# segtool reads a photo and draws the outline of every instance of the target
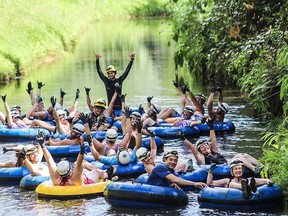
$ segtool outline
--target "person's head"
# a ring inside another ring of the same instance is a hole
[[[30,162],[31,160],[32,164],[34,162],[38,162],[38,150],[36,146],[32,144],[29,144],[25,146],[24,149],[24,150],[26,154],[26,156]]]
[[[118,135],[118,134],[116,130],[112,128],[111,128],[107,130],[105,138],[107,143],[115,143],[117,139]]]
[[[230,162],[230,173],[233,177],[237,177],[239,178],[243,176],[244,169],[244,165],[242,161],[240,159],[234,158],[236,159],[232,159]]]
[[[69,177],[72,172],[72,167],[70,163],[68,162],[70,161],[65,160],[61,160],[57,165],[57,171],[60,176],[64,178]]]
[[[149,163],[149,161],[151,158],[150,152],[147,148],[143,147],[141,147],[136,151],[136,155],[138,159],[144,163]]]
[[[21,107],[17,105],[13,105],[10,110],[11,110],[12,113],[14,111],[17,112],[21,115]]]
[[[192,106],[185,106],[183,112],[183,118],[186,120],[190,119],[194,113],[195,112],[195,108]]]
[[[103,114],[103,113],[106,108],[106,101],[102,98],[98,98],[94,104],[93,107],[94,105],[94,114],[98,116],[102,114]]]
[[[199,139],[196,143],[195,146],[198,152],[199,152],[204,155],[210,154],[211,153],[211,149],[209,144],[207,140],[203,139]]]
[[[57,110],[58,118],[59,116],[60,121],[66,120],[67,114],[67,112],[66,111],[62,109],[63,110]]]
[[[12,121],[15,122],[16,122],[21,119],[20,113],[17,111],[12,111],[11,113]]]
[[[167,165],[169,169],[174,170],[174,169],[176,166],[178,162],[178,152],[174,150],[170,151],[165,151],[162,160],[163,158],[163,162]]]
[[[199,104],[200,103],[202,105],[204,105],[206,100],[206,98],[204,94],[202,93],[200,93],[195,96],[195,97]]]
[[[72,129],[70,134],[72,138],[78,138],[85,132],[85,128],[84,125],[77,123],[73,125],[72,128]]]
[[[228,104],[224,102],[222,103],[218,106],[216,107],[216,111],[215,109],[216,114],[220,115],[224,115],[223,116],[227,113],[228,113],[228,112],[230,108]]]
[[[135,111],[133,111],[130,115],[131,124],[132,126],[136,126],[136,123],[140,121],[141,119],[141,114],[139,112]]]
[[[109,65],[106,69],[107,74],[108,78],[108,79],[113,80],[114,80],[117,73],[117,72],[116,68],[112,65]]]
[[[120,149],[117,153],[116,157],[119,163],[119,164],[124,165],[126,165],[130,163],[130,159],[131,157],[129,152],[125,149]]]

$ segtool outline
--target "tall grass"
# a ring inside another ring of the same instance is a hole
[[[89,25],[89,23],[100,20],[128,16],[131,12],[133,7],[138,6],[145,3],[145,0],[134,0],[136,1],[124,0],[119,1],[113,0],[52,0],[48,1],[44,0],[0,0],[0,12],[1,16],[0,25],[0,81],[2,84],[18,76],[21,76],[43,63],[52,61],[72,50],[77,42],[79,36]]]

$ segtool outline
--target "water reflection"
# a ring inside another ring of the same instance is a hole
[[[115,65],[120,72],[124,71],[129,59],[128,55],[132,52],[136,52],[136,59],[129,75],[124,83],[123,93],[127,93],[126,102],[128,106],[138,106],[142,103],[145,108],[147,96],[154,96],[153,102],[159,104],[163,107],[174,106],[179,106],[180,101],[172,83],[175,78],[176,74],[184,80],[195,93],[202,92],[208,97],[209,91],[209,83],[204,87],[184,69],[179,71],[175,72],[173,60],[173,46],[167,47],[168,40],[170,33],[160,20],[138,21],[127,21],[117,20],[97,23],[91,26],[88,32],[83,35],[73,53],[68,53],[60,62],[45,66],[0,89],[0,95],[6,94],[9,105],[19,104],[26,113],[31,106],[29,97],[25,89],[28,82],[32,82],[34,89],[37,89],[37,80],[46,84],[42,89],[46,108],[50,103],[50,97],[55,96],[59,98],[60,87],[66,92],[64,106],[70,106],[74,100],[76,88],[80,88],[80,94],[79,109],[88,113],[88,107],[86,106],[84,86],[91,88],[91,97],[93,101],[100,97],[106,96],[104,87],[96,72],[94,52],[101,53],[102,57],[100,61],[103,68],[111,64]],[[89,200],[58,201],[54,200],[47,201],[36,199],[34,192],[20,191],[18,186],[12,187],[0,187],[1,194],[0,199],[1,215],[58,215],[246,215],[246,213],[237,212],[232,213],[206,209],[200,209],[197,200],[197,194],[189,192],[189,205],[184,208],[169,210],[149,210],[112,208],[105,201],[103,197]],[[248,152],[256,157],[260,157],[262,153],[261,148],[262,143],[261,139],[262,126],[252,115],[252,111],[247,103],[241,99],[238,91],[223,88],[224,100],[229,104],[231,108],[226,118],[232,120],[237,128],[235,134],[218,136],[218,142],[222,153],[227,157],[231,157],[237,152]],[[182,156],[181,161],[186,162],[191,155],[189,150],[178,140],[165,140],[165,149],[177,149]],[[13,160],[13,153],[8,153],[0,156],[0,162],[9,160]],[[20,143],[5,141],[0,141],[1,145],[11,144],[15,145]],[[161,162],[161,155],[157,155],[157,161]],[[250,215],[266,215],[259,212]],[[195,143],[195,139],[190,139]]]

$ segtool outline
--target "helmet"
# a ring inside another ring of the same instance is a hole
[[[73,125],[72,130],[73,131],[77,133],[82,135],[85,131],[85,129],[84,125],[77,123]]]
[[[23,147],[26,154],[27,155],[34,153],[38,151],[35,145],[31,144],[29,144]]]
[[[140,147],[136,152],[136,155],[139,160],[143,160],[145,158],[150,155],[150,151],[148,149],[144,147]]]
[[[161,109],[161,107],[160,106],[156,104],[152,104],[152,109],[156,114],[160,113]]]
[[[230,174],[233,176],[232,168],[236,166],[241,165],[243,169],[244,164],[243,163],[240,159],[234,158],[236,159],[232,159],[230,162]]]
[[[64,160],[60,161],[57,165],[57,170],[58,174],[62,177],[66,177],[69,176],[72,170],[71,166],[69,162],[70,161]]]
[[[192,106],[185,106],[184,109],[184,111],[187,111],[193,114],[195,112],[195,108]]]
[[[219,107],[226,113],[228,113],[228,112],[230,108],[228,104],[224,102],[222,103],[221,103]]]
[[[99,100],[98,98],[94,104],[94,107],[101,107],[106,108],[106,102],[103,98],[99,98]]]
[[[138,117],[141,118],[141,114],[139,112],[135,111],[134,111],[130,114],[130,118],[134,117]]]
[[[65,110],[61,109],[57,110],[57,113],[59,117],[63,116],[66,117],[67,116],[67,112]]]
[[[21,107],[17,105],[13,105],[11,108],[11,111],[16,111],[20,113],[21,113]]]
[[[124,149],[123,150],[119,150],[116,156],[116,157],[118,161],[121,165],[126,165],[130,163],[130,155],[128,151]]]
[[[109,72],[115,72],[116,75],[117,70],[116,69],[113,65],[109,65],[106,69],[107,74]]]
[[[55,109],[58,110],[63,110],[63,107],[61,106],[62,105],[57,102],[55,105]]]
[[[173,151],[165,151],[163,156],[163,160],[164,162],[166,158],[172,156],[173,155],[177,157],[178,159],[178,152],[175,150],[171,150]]]
[[[206,98],[204,94],[202,93],[200,93],[195,96],[201,98],[205,103],[206,99]]]
[[[208,144],[209,145],[207,141],[208,140],[203,139],[199,139],[196,143],[195,145],[198,152],[200,148],[202,145]]]
[[[19,111],[14,110],[14,111],[11,112],[11,117],[14,118],[21,118]]]
[[[106,140],[111,141],[116,141],[116,140],[118,136],[118,134],[116,130],[111,128],[112,129],[108,129],[106,133]]]

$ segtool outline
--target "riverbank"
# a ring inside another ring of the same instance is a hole
[[[82,32],[89,28],[90,23],[105,19],[126,18],[138,8],[142,5],[144,5],[148,2],[144,0],[137,0],[133,1],[125,0],[117,1],[113,0],[91,1],[48,1],[42,0],[32,1],[28,0],[8,1],[0,1],[1,24],[0,27],[0,66],[0,82],[2,85],[16,78],[24,75],[35,69],[43,64],[50,63],[62,58],[67,53],[73,51]],[[154,2],[162,2],[160,0]]]

